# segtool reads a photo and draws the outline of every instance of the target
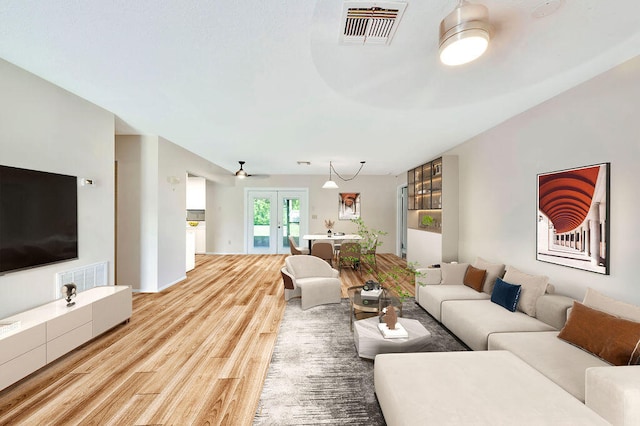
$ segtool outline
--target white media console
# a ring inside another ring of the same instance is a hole
[[[100,286],[78,293],[74,299],[75,305],[67,307],[63,298],[1,320],[1,322],[16,325],[0,335],[0,391],[115,326],[128,320],[132,313],[132,292],[130,286]]]

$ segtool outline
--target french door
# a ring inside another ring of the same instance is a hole
[[[247,254],[281,254],[290,252],[288,236],[292,236],[298,245],[305,244],[300,239],[308,230],[308,190],[291,190],[287,189],[268,190],[248,189],[247,193],[246,216]]]

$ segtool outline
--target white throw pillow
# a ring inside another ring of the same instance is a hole
[[[464,277],[466,272],[469,265],[468,263],[444,263],[441,265],[442,275],[442,280],[441,284],[446,285],[463,285]]]
[[[614,299],[608,296],[602,294],[592,288],[588,288],[583,301],[584,305],[592,308],[618,317],[637,322],[640,322],[640,307]]]
[[[487,271],[483,287],[483,292],[488,294],[492,294],[495,283],[497,278],[502,278],[504,274],[505,268],[505,264],[497,264],[491,263],[482,258],[477,257],[475,263],[474,261],[473,266],[479,269],[482,269]]]
[[[521,285],[521,293],[517,309],[522,312],[530,316],[535,317],[536,313],[536,301],[545,293],[549,278],[546,276],[527,274],[509,266],[504,277],[504,280],[512,284]]]

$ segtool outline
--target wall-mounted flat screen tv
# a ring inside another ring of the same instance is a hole
[[[0,165],[0,274],[78,258],[77,208],[77,177]]]

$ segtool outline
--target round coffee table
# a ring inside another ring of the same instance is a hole
[[[363,298],[361,292],[364,286],[354,286],[348,288],[347,291],[350,301],[350,327],[353,331],[353,322],[354,318],[357,320],[379,315],[380,311],[379,305],[380,299],[369,299]],[[402,315],[402,302],[396,297],[387,292],[385,296],[387,302],[391,303],[397,309],[397,313],[400,318]]]

